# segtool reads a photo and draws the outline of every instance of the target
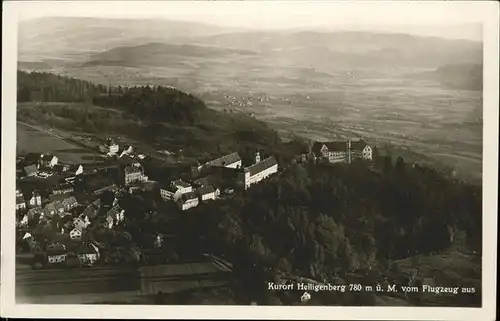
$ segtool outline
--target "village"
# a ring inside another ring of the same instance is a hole
[[[104,235],[99,239],[96,234],[105,235],[108,230],[113,235],[127,233],[126,224],[128,217],[138,213],[127,213],[122,203],[124,196],[140,193],[157,198],[177,214],[188,215],[190,210],[208,202],[216,202],[220,199],[230,198],[279,173],[279,165],[273,155],[262,155],[257,150],[252,164],[244,164],[239,154],[234,152],[206,162],[193,165],[187,179],[175,176],[153,181],[143,167],[149,156],[138,152],[130,145],[121,145],[115,139],[109,138],[98,149],[108,161],[100,164],[63,164],[55,154],[29,154],[17,157],[17,179],[16,200],[17,252],[33,254],[32,268],[80,267],[118,263],[122,262],[111,257],[112,250],[121,250],[124,245],[103,241]],[[310,162],[349,163],[356,159],[372,160],[372,148],[363,139],[355,141],[315,142],[307,154],[297,155],[296,162]],[[160,232],[149,237],[150,243],[141,245],[146,251],[162,248],[165,240]],[[135,258],[137,264],[141,258]]]

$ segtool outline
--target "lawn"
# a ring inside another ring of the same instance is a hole
[[[100,155],[91,151],[70,143],[48,132],[43,131],[22,123],[17,122],[17,152],[21,154],[28,153],[50,153],[56,155],[61,162],[69,164],[79,164],[92,163],[96,161],[102,160]]]

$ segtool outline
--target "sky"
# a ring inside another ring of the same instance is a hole
[[[449,38],[460,38],[480,40],[482,36],[481,27],[478,23],[484,14],[484,8],[476,1],[400,1],[396,2],[382,1],[282,1],[278,0],[268,1],[215,1],[210,1],[35,1],[15,1],[3,3],[15,7],[19,21],[40,17],[61,16],[76,16],[116,18],[163,18],[167,19],[203,22],[217,25],[255,29],[283,29],[310,28],[336,30],[340,29],[400,32],[430,36],[441,36]]]

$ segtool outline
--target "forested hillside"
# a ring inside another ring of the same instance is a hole
[[[280,162],[290,160],[296,152],[303,151],[306,146],[298,141],[293,144],[294,148],[290,150],[289,145],[282,143],[278,134],[266,124],[242,113],[218,112],[208,108],[202,100],[176,89],[158,86],[144,86],[128,87],[95,85],[89,82],[47,73],[29,73],[18,70],[18,119],[33,123],[40,123],[71,131],[77,131],[128,135],[147,143],[159,143],[170,149],[182,149],[186,155],[198,156],[204,154],[218,156],[224,153],[238,151],[244,159],[252,160],[256,149],[268,155],[275,154]]]

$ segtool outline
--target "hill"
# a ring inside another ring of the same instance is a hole
[[[445,84],[453,88],[459,89],[474,90],[482,90],[483,78],[483,64],[448,64],[440,67],[436,70],[436,72],[440,80]]]
[[[331,60],[331,64],[346,64],[355,65],[360,63],[367,64],[390,63],[398,65],[419,66],[434,66],[452,62],[476,61],[482,57],[482,48],[481,43],[468,40],[456,40],[433,37],[425,37],[393,33],[378,33],[362,31],[329,32],[311,31],[301,31],[297,32],[287,31],[264,31],[260,32],[241,32],[177,39],[178,42],[183,43],[210,45],[256,51],[263,55],[268,54],[282,56],[285,60],[295,58],[294,62],[308,62],[314,64],[316,58],[327,54]],[[326,61],[322,60],[317,63],[323,63]]]
[[[124,47],[119,47],[97,54],[91,56],[90,61],[84,63],[85,66],[100,65],[120,65],[136,67],[141,66],[174,66],[186,62],[190,59],[199,59],[208,60],[220,58],[233,58],[237,59],[240,56],[248,56],[257,55],[253,51],[194,45],[176,45],[161,43],[149,43],[144,45]]]
[[[160,144],[165,148],[177,150],[182,149],[186,155],[196,156],[201,154],[216,155],[237,151],[241,153],[242,157],[252,159],[254,151],[259,148],[264,154],[276,154],[279,161],[293,157],[294,151],[281,141],[277,133],[264,123],[242,113],[219,112],[208,108],[202,100],[176,89],[157,86],[107,87],[76,79],[45,73],[30,73],[18,71],[18,114],[18,119],[26,122],[46,125],[71,131],[93,132],[102,134],[111,133],[130,136],[147,144]],[[52,102],[67,102],[72,104],[56,104]]]
[[[48,17],[24,21],[19,24],[18,37],[18,46],[20,61],[39,61],[50,58],[64,58],[74,61],[78,61],[89,53],[112,49],[118,46],[135,45],[158,41],[163,41],[179,34],[190,36],[201,36],[210,35],[237,29],[226,28],[200,23],[177,21],[162,19],[117,19],[73,17]]]

